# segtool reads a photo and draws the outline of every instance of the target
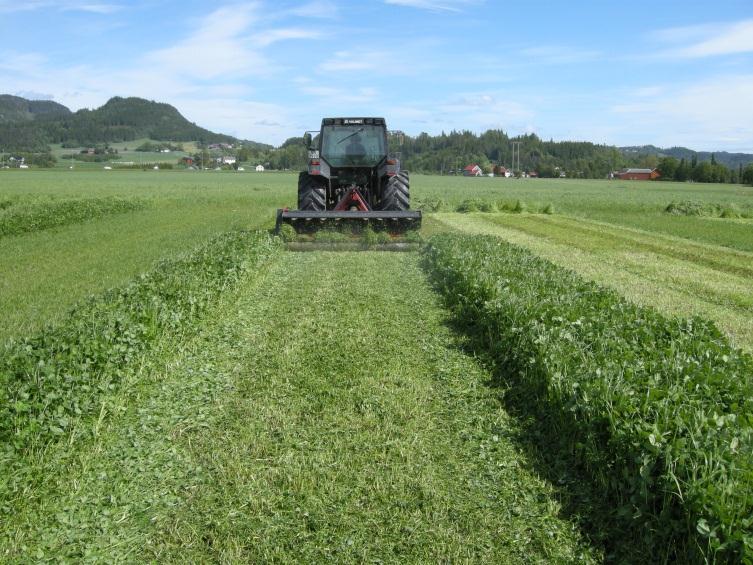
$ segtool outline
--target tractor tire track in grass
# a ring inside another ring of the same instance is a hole
[[[559,265],[572,269],[588,279],[613,288],[637,304],[654,307],[666,314],[687,316],[698,315],[712,320],[729,335],[735,345],[753,351],[753,275],[749,273],[753,257],[750,253],[612,225],[575,218],[478,214],[437,214],[437,218],[445,225],[464,232],[495,235],[527,248]]]
[[[104,398],[95,437],[51,446],[30,472],[40,477],[33,492],[16,499],[13,516],[0,528],[0,560],[23,561],[51,558],[66,560],[189,562],[548,562],[599,561],[599,551],[587,543],[573,522],[561,516],[558,490],[537,476],[518,443],[521,430],[502,408],[488,371],[464,351],[464,344],[445,325],[450,316],[428,285],[415,253],[318,253],[286,253],[230,294],[194,335],[167,340],[120,391]]]
[[[594,552],[582,543],[573,524],[559,517],[555,491],[527,469],[525,459],[510,440],[516,429],[486,385],[490,376],[471,358],[460,351],[444,324],[446,314],[425,281],[414,254],[366,253],[288,253],[269,278],[270,285],[239,300],[237,320],[245,358],[238,367],[234,394],[227,399],[218,424],[191,437],[190,453],[211,477],[149,542],[157,559],[306,562],[337,561],[463,561],[512,562],[589,560]]]

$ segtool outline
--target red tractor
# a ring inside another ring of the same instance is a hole
[[[277,214],[277,230],[284,223],[292,225],[298,233],[341,225],[368,226],[375,230],[386,230],[394,234],[420,228],[422,216],[420,211],[410,211],[409,173],[400,169],[399,159],[389,155],[386,123],[383,118],[325,118],[309,149],[308,170],[300,173],[298,183],[298,210],[280,209]]]

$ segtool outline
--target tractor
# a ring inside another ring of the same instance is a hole
[[[410,211],[409,173],[400,169],[400,159],[388,153],[388,133],[384,118],[323,118],[319,132],[307,132],[306,140],[310,140],[308,154],[308,168],[298,175],[298,210],[279,209],[277,213],[277,230],[284,224],[289,224],[299,233],[342,227],[361,229],[367,226],[376,231],[383,230],[396,234],[420,228],[422,216],[420,211]]]

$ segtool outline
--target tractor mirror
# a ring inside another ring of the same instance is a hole
[[[303,138],[304,144],[308,150],[316,150],[318,149],[317,145],[319,133],[321,133],[317,130],[305,131]]]

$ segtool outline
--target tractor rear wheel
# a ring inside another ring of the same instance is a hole
[[[383,187],[380,206],[381,210],[390,211],[406,211],[410,209],[409,178],[409,173],[406,171],[401,171],[394,176],[388,178]]]
[[[326,211],[326,192],[325,187],[320,180],[304,172],[299,174],[298,187],[298,207],[300,210],[317,211]]]

